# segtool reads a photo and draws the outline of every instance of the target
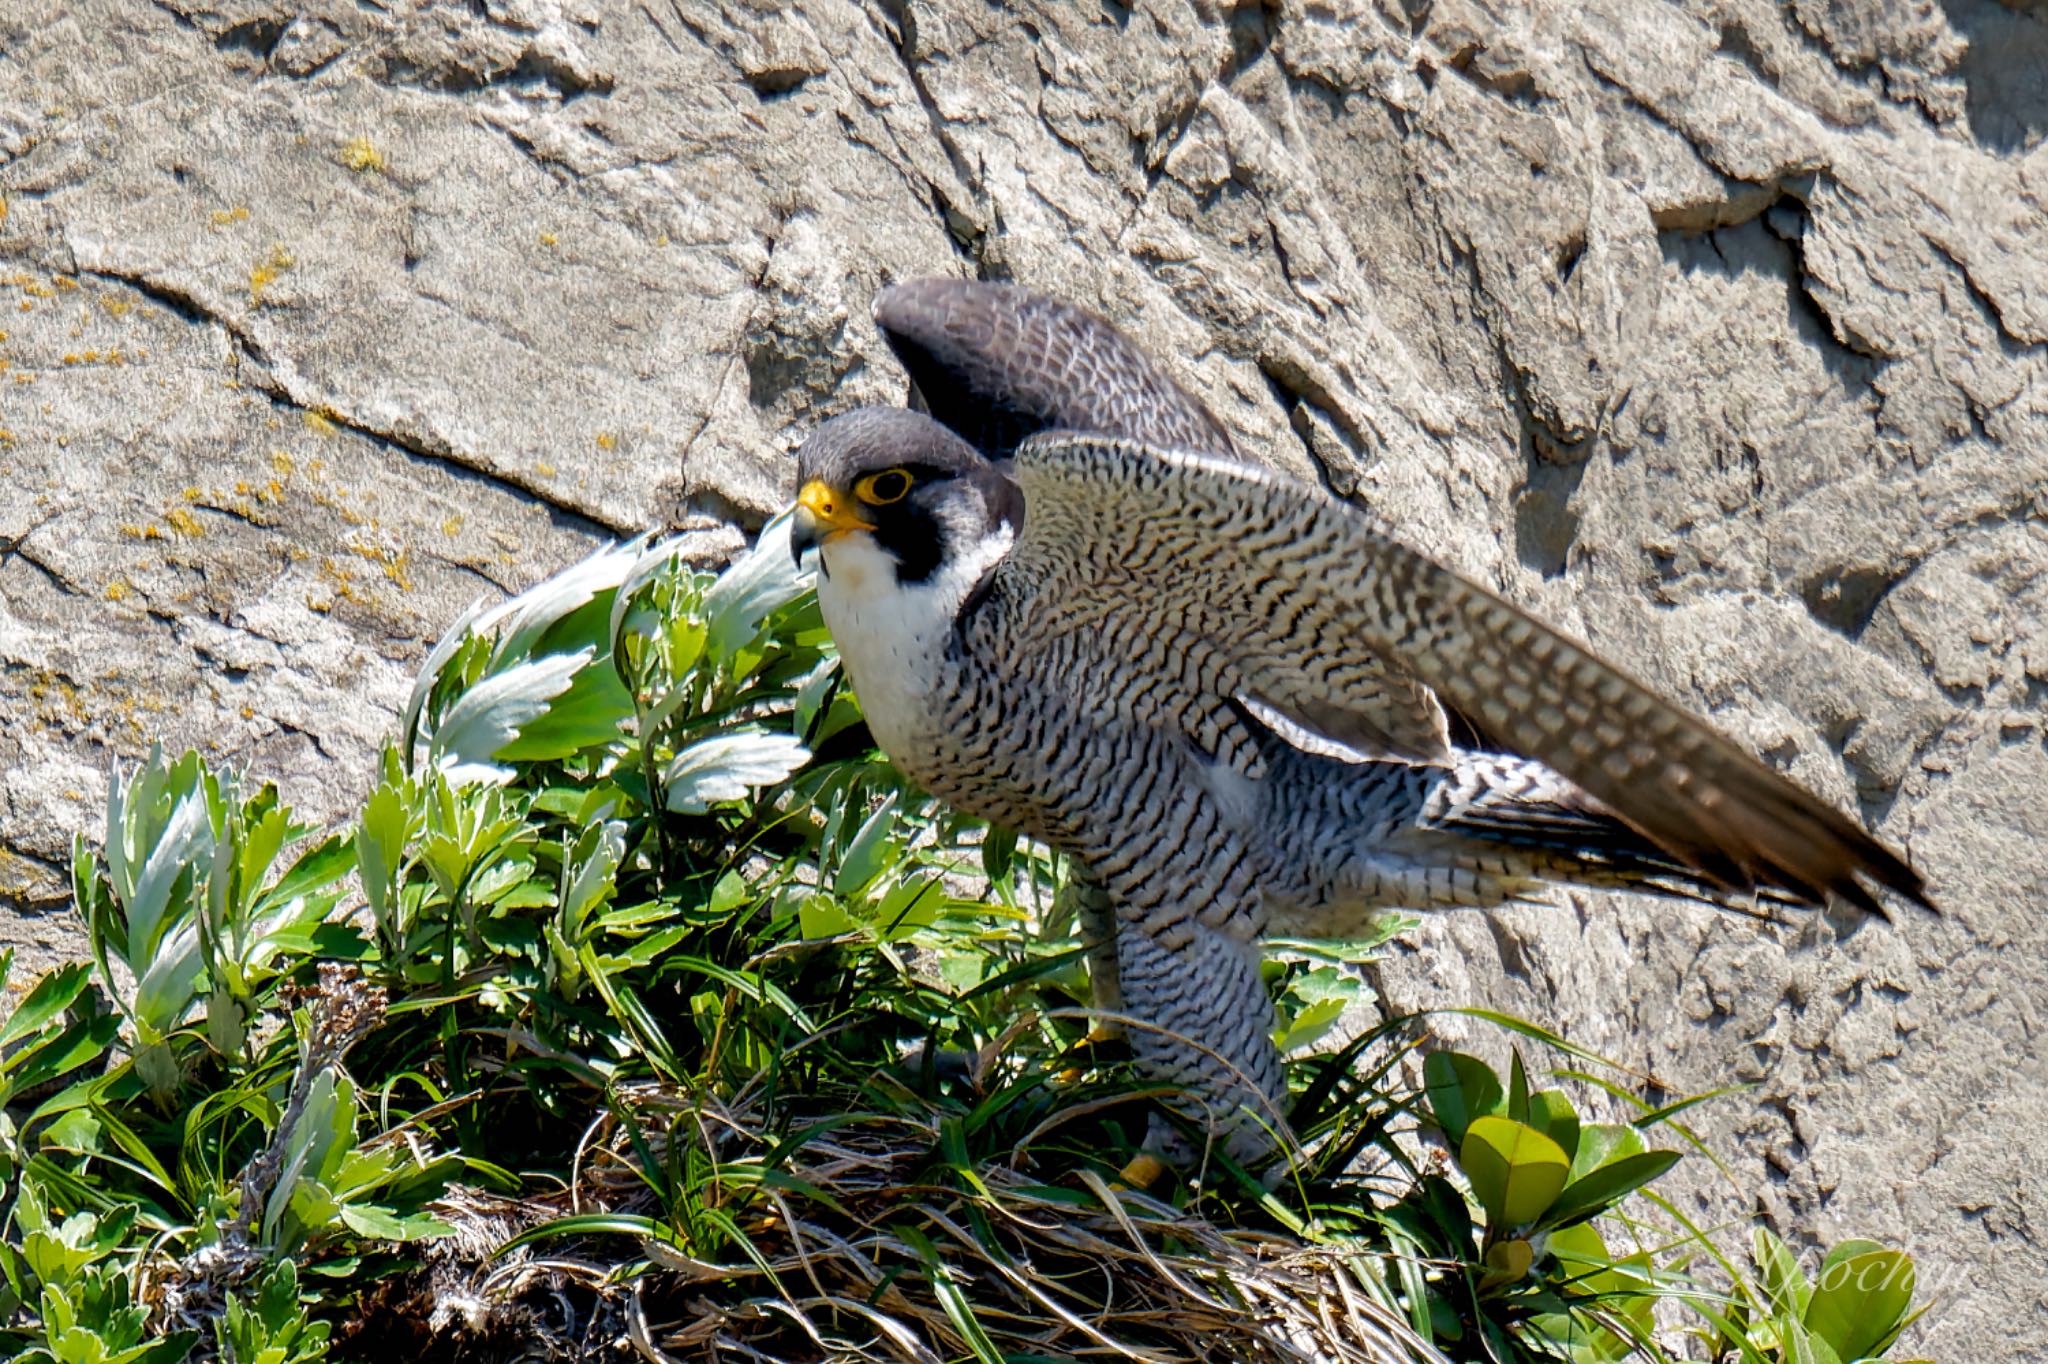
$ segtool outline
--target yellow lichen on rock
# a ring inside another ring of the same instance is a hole
[[[268,256],[251,269],[249,277],[249,289],[252,306],[263,306],[265,291],[296,264],[295,259],[282,244],[274,244]]]
[[[358,136],[345,143],[336,154],[336,158],[345,168],[358,173],[381,172],[386,168],[385,159],[366,136]]]

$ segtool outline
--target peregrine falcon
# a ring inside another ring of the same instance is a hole
[[[1877,889],[1928,905],[1921,876],[1864,830],[1622,672],[1499,597],[1403,545],[1366,511],[1242,459],[1215,418],[1122,334],[1090,312],[1016,287],[928,279],[883,289],[874,312],[928,410],[864,408],[822,423],[801,448],[794,552],[819,547],[821,609],[877,743],[904,772],[962,810],[1038,838],[1074,859],[1098,1006],[1121,1013],[1138,1063],[1173,1083],[1241,1159],[1265,1154],[1285,1128],[1285,1088],[1258,962],[1262,935],[1356,936],[1379,909],[1505,905],[1552,883],[1652,891],[1730,904],[1880,908]],[[1155,1123],[1147,1147],[1173,1149],[1171,1129]]]

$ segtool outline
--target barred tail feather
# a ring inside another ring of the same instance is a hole
[[[1541,765],[1504,754],[1459,753],[1457,763],[1431,793],[1422,821],[1428,827],[1537,857],[1535,873],[1550,881],[1594,889],[1634,890],[1700,902],[1751,918],[1783,922],[1785,909],[1814,907],[1813,899],[1770,886],[1738,891],[1674,856],[1591,797]]]

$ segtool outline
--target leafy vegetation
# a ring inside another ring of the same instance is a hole
[[[786,1358],[1315,1357],[1367,1360],[1709,1360],[1817,1364],[1881,1357],[1911,1318],[1911,1261],[1865,1241],[1836,1247],[1813,1277],[1765,1230],[1739,1262],[1647,1190],[1679,1157],[1651,1144],[1683,1105],[1614,1125],[1585,1120],[1567,1092],[1453,1053],[1416,1057],[1403,1019],[1296,1063],[1294,1124],[1307,1153],[1277,1172],[1240,1172],[1219,1156],[1157,1196],[1114,1183],[1157,1095],[1090,1031],[1084,970],[1054,855],[934,806],[872,751],[780,526],[761,545],[719,576],[691,570],[663,543],[613,547],[494,610],[468,613],[432,654],[356,822],[325,834],[298,825],[274,788],[160,753],[112,782],[103,844],[75,848],[74,890],[93,956],[36,981],[0,1030],[0,1167],[11,1196],[0,1253],[0,1346],[26,1360],[106,1364],[204,1358],[287,1364],[404,1350],[485,1357],[604,1354],[629,1341],[652,1359],[727,1350]],[[1279,943],[1267,967],[1288,1046],[1321,1039],[1357,1001],[1366,944]],[[1583,1068],[1586,1054],[1520,1023],[1517,1031]]]

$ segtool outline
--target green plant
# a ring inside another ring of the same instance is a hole
[[[1913,1308],[1916,1273],[1911,1256],[1866,1240],[1849,1240],[1830,1248],[1810,1279],[1789,1247],[1766,1227],[1753,1228],[1747,1270],[1723,1260],[1734,1289],[1724,1300],[1700,1300],[1694,1305],[1708,1325],[1698,1333],[1717,1359],[1741,1360],[1746,1364],[1851,1364],[1858,1360],[1883,1358],[1904,1331],[1926,1308]]]
[[[254,1291],[247,1299],[230,1297],[216,1326],[220,1356],[231,1364],[308,1364],[325,1358],[331,1329],[327,1322],[310,1320],[300,1297],[296,1265],[289,1259],[279,1261],[254,1284]]]
[[[1893,1302],[1808,1285],[1779,1253],[1743,1272],[1644,1193],[1676,1157],[1644,1143],[1681,1105],[1621,1125],[1587,1122],[1562,1087],[1532,1088],[1518,1058],[1505,1080],[1469,1056],[1431,1055],[1411,1084],[1409,1020],[1393,1019],[1295,1067],[1294,1127],[1308,1146],[1274,1186],[1218,1157],[1156,1198],[1112,1186],[1157,1094],[1089,1033],[1088,988],[1055,854],[953,815],[911,787],[872,749],[780,525],[716,576],[645,540],[607,549],[498,607],[468,613],[431,653],[356,820],[325,836],[297,826],[274,789],[159,752],[112,784],[104,853],[78,845],[73,880],[94,957],[37,983],[0,1030],[5,1169],[14,1197],[0,1252],[9,1317],[0,1344],[35,1359],[169,1361],[194,1352],[268,1364],[375,1353],[387,1319],[428,1331],[450,1282],[479,1332],[509,1300],[572,1305],[582,1325],[559,1346],[660,1328],[685,1353],[715,1341],[768,1355],[895,1348],[991,1358],[1122,1350],[1184,1355],[1314,1348],[1336,1359],[1668,1359],[1655,1310],[1687,1314],[1708,1357],[1774,1364],[1890,1347],[1906,1308],[1879,1333],[1842,1334]],[[1267,968],[1284,1045],[1304,1049],[1370,998],[1356,970],[1404,920],[1357,944],[1278,943]],[[1583,1066],[1585,1053],[1518,1023]],[[1854,1246],[1832,1265],[1878,1265]]]

